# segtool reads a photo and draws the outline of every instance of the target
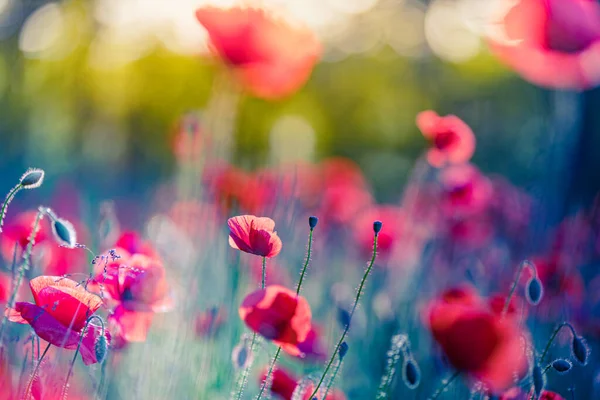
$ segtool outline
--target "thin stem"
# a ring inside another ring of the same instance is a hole
[[[367,278],[374,264],[376,258],[377,250],[378,235],[375,233],[374,240],[373,251],[371,260],[367,269],[364,274],[362,279],[351,311],[349,317],[348,322],[338,342],[322,375],[318,384],[309,397],[310,400],[316,395],[324,380],[333,362],[338,355],[340,347],[344,340],[348,332],[353,315],[356,309],[357,305],[359,301]]]
[[[0,232],[2,232],[2,227],[7,210],[8,206],[11,202],[17,193],[22,189],[22,185],[19,183],[14,187],[10,190],[5,199],[0,210]]]
[[[327,396],[331,388],[332,387],[341,367],[343,360],[342,358],[339,358],[333,373],[330,380],[326,387],[325,391],[322,398],[327,400]]]
[[[262,274],[261,289],[264,289],[266,286],[266,257],[263,257],[262,260]]]
[[[28,400],[29,399],[29,395],[31,391],[33,382],[38,372],[40,366],[52,343],[48,343],[46,347],[34,369],[25,391],[24,400]]]
[[[277,350],[274,357],[264,381],[263,382],[260,389],[259,393],[256,400],[260,400],[264,391],[266,387],[271,385],[270,380],[277,361],[279,356],[282,349],[280,345]]]
[[[238,392],[235,399],[240,400],[241,398],[246,385],[249,372],[251,365],[251,363],[249,363],[244,370],[241,377],[241,383],[240,383]],[[254,357],[253,356],[254,350],[257,334],[253,333],[250,346],[250,356]]]
[[[310,260],[312,249],[313,233],[313,229],[310,229],[308,242],[308,246],[306,259],[303,268],[301,272],[300,278],[297,285],[296,294],[298,295],[300,292],[304,277]]]
[[[438,388],[434,394],[428,399],[430,400],[434,400],[438,398],[454,380],[459,376],[460,372],[456,371],[442,386]]]
[[[540,363],[543,363],[546,355],[552,343],[561,329],[566,326],[570,329],[574,337],[576,337],[577,336],[575,331],[573,327],[570,323],[566,322],[563,322],[557,326],[552,334],[549,339],[540,358]]]
[[[515,291],[519,281],[523,269],[526,265],[530,269],[535,277],[537,274],[536,270],[533,264],[529,260],[524,260],[519,266],[515,279],[511,288],[508,296],[506,299],[502,312],[502,316],[505,316],[508,310],[510,303],[512,297]]]

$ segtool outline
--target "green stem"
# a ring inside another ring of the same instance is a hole
[[[455,379],[459,376],[460,372],[456,371],[442,386],[438,388],[434,394],[428,399],[430,400],[434,400],[438,398]]]
[[[249,372],[251,365],[251,363],[248,364],[244,370],[241,376],[241,381],[239,385],[239,389],[236,398],[238,400],[242,399],[241,398],[246,385]],[[253,356],[257,334],[253,333],[250,346],[250,355]]]
[[[264,289],[266,286],[266,257],[263,257],[262,260],[262,276],[261,285],[261,289]]]
[[[502,317],[507,313],[510,303],[512,297],[515,291],[519,281],[523,268],[526,266],[531,269],[532,273],[536,276],[536,270],[532,263],[528,260],[524,260],[519,266],[515,279],[511,288],[508,296],[506,299],[502,312]]]
[[[0,210],[0,232],[2,232],[2,227],[7,210],[9,205],[17,193],[22,189],[22,185],[19,183],[14,187],[10,190],[5,199]]]
[[[540,363],[543,363],[546,355],[552,343],[561,329],[566,326],[570,329],[573,335],[573,336],[577,336],[575,331],[571,324],[567,322],[563,322],[557,326],[548,341],[541,356],[540,357]]]
[[[330,380],[326,387],[323,397],[323,399],[327,399],[327,396],[331,388],[332,387],[341,367],[343,360],[344,359],[339,358],[333,373]]]
[[[357,305],[359,301],[367,278],[373,266],[376,257],[378,236],[379,235],[375,234],[374,239],[374,243],[372,257],[368,267],[364,274],[362,279],[351,311],[349,316],[348,323],[345,328],[336,346],[324,371],[316,387],[313,391],[309,398],[309,399],[313,399],[317,393],[321,386],[333,362],[338,355],[339,349],[347,334],[350,326],[350,322],[356,309]]]
[[[34,381],[37,374],[40,366],[51,345],[49,342],[48,344],[41,356],[32,373],[32,374],[25,391],[24,400],[28,400],[29,399],[29,395],[31,391],[33,382]]]
[[[307,254],[305,262],[303,268],[301,272],[300,278],[297,285],[296,294],[298,295],[300,292],[304,277],[310,260],[312,249],[313,233],[313,229],[310,229],[309,236]]]
[[[271,385],[270,380],[277,361],[279,356],[282,349],[280,345],[277,350],[273,359],[272,363],[271,363],[267,374],[261,386],[259,393],[256,400],[260,400],[266,387]]]

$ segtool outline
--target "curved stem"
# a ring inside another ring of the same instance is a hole
[[[310,229],[308,242],[308,246],[306,259],[302,270],[301,273],[299,281],[297,285],[296,294],[298,295],[300,292],[304,277],[310,260],[312,249],[313,233],[313,229]]]
[[[515,279],[511,288],[509,294],[506,299],[502,312],[502,316],[505,316],[508,310],[510,303],[512,297],[515,291],[519,281],[523,268],[526,266],[531,270],[534,277],[537,277],[537,272],[533,264],[529,260],[524,260],[519,266]]]
[[[2,227],[7,210],[8,206],[11,202],[17,193],[22,189],[22,185],[19,183],[14,187],[10,190],[5,199],[0,210],[0,232],[2,232]]]
[[[282,349],[280,345],[277,350],[274,357],[264,381],[263,382],[261,386],[260,391],[257,397],[257,400],[260,400],[262,397],[262,395],[267,386],[270,386],[271,384],[270,382],[273,371],[279,356]]]
[[[566,326],[570,329],[574,337],[576,337],[577,336],[575,331],[573,327],[570,323],[566,322],[563,322],[557,326],[552,334],[549,339],[540,358],[540,363],[543,363],[546,355],[552,343],[561,329]]]
[[[456,371],[442,386],[438,388],[434,394],[428,399],[430,400],[434,400],[438,398],[455,379],[455,378],[459,376],[460,372]]]
[[[28,400],[32,387],[33,382],[38,372],[40,366],[52,343],[48,343],[48,344],[38,361],[32,373],[32,374],[25,391],[24,400]]]
[[[339,349],[347,334],[350,326],[350,323],[359,301],[367,278],[374,264],[375,258],[376,258],[377,248],[378,235],[376,233],[374,239],[374,243],[372,257],[368,267],[364,274],[362,279],[351,311],[349,316],[348,323],[345,328],[338,342],[322,375],[318,384],[309,397],[310,400],[315,396],[322,384],[334,360],[338,355]]]

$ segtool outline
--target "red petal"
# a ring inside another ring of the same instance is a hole
[[[76,348],[80,337],[78,332],[73,330],[69,330],[60,322],[42,308],[34,304],[23,302],[18,302],[15,306],[16,311],[20,312],[21,316],[29,323],[39,337],[48,342],[58,347],[70,349]]]
[[[146,340],[147,334],[150,328],[153,316],[153,312],[145,312],[131,311],[120,305],[115,310],[113,314],[109,318],[110,320],[119,325],[122,337],[127,341],[132,342],[142,342]]]

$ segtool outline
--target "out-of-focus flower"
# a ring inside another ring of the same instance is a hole
[[[153,258],[158,258],[158,254],[152,245],[148,242],[143,240],[137,232],[133,231],[128,231],[122,233],[115,243],[114,247],[125,250],[128,254],[142,254],[148,257]]]
[[[196,17],[208,32],[213,50],[231,67],[246,90],[258,97],[269,99],[276,99],[293,94],[307,81],[313,68],[321,53],[321,46],[313,32],[306,28],[280,18],[261,8],[236,7],[225,9],[204,6],[196,11]]]
[[[342,391],[336,389],[332,389],[327,395],[325,399],[323,400],[346,400],[346,397]],[[314,390],[314,386],[313,384],[309,384],[305,386],[303,390],[301,399],[304,400],[312,400],[310,396]]]
[[[283,369],[279,368],[275,368],[272,372],[272,376],[271,377],[272,381],[270,389],[271,393],[277,396],[278,399],[285,400],[291,400],[293,396],[294,391],[297,385],[297,379],[291,374],[287,371]],[[260,383],[262,384],[266,379],[268,371],[268,367],[263,370],[263,371],[260,377]]]
[[[512,385],[515,374],[520,374],[527,366],[527,361],[522,342],[522,332],[512,318],[502,319],[490,309],[484,299],[480,298],[473,288],[466,286],[447,290],[430,304],[426,316],[428,324],[434,338],[441,348],[449,361],[457,370],[467,374],[472,378],[482,382],[495,393],[499,393]]]
[[[600,4],[593,0],[505,0],[505,4],[494,26],[490,29],[489,40],[492,50],[507,64],[527,80],[538,85],[555,88],[587,89],[596,86],[600,80]]]
[[[11,375],[10,365],[6,356],[5,357],[6,352],[3,348],[0,352],[0,393],[6,396],[7,400],[13,399],[13,396],[16,396],[16,389],[13,384],[12,380]]]
[[[231,218],[227,221],[230,230],[229,241],[230,246],[234,248],[248,253],[270,258],[276,256],[281,251],[282,243],[276,232],[274,231],[275,223],[272,219],[265,217],[258,217],[251,215],[244,215]]]
[[[212,307],[198,314],[197,315],[194,322],[194,328],[195,332],[198,337],[211,337],[215,335],[219,330],[225,322],[227,317],[224,309],[217,307]]]
[[[144,253],[130,253],[123,248],[117,247],[113,253],[119,257],[114,257],[109,254],[105,262],[98,262],[96,266],[96,275],[89,285],[90,289],[102,294],[109,304],[115,306],[112,314],[109,318],[109,322],[115,329],[116,336],[128,342],[140,342],[145,340],[153,318],[153,313],[169,311],[173,306],[173,300],[170,294],[165,270],[161,260],[155,256],[149,256],[156,253],[154,249],[140,240],[136,234],[125,234],[116,243],[126,246],[131,250],[143,251]]]
[[[64,398],[63,393],[64,381],[67,371],[59,366],[56,362],[43,362],[40,367],[37,375],[32,382],[31,395],[34,400],[60,400]],[[76,379],[69,380],[68,399],[79,400],[86,400],[92,398],[86,394],[85,387]]]
[[[523,300],[519,298],[516,294],[513,294],[510,302],[506,310],[506,317],[516,318],[517,322],[520,318],[525,319],[527,315],[527,309],[528,308],[524,307]],[[505,307],[507,296],[502,294],[496,294],[488,297],[488,304],[492,312],[499,316],[502,316]]]
[[[393,248],[401,239],[404,226],[404,215],[403,210],[398,207],[392,206],[373,206],[362,213],[355,219],[353,229],[354,235],[361,252],[365,255],[372,253],[373,249],[373,231],[370,227],[374,221],[381,221],[385,227],[378,235],[378,256],[386,257],[391,254]]]
[[[10,276],[4,273],[0,272],[0,305],[7,303],[9,299],[11,294],[12,280]]]
[[[429,110],[418,114],[416,120],[417,125],[426,139],[430,141],[432,146],[427,153],[427,159],[430,164],[435,167],[442,167],[448,164],[460,164],[470,160],[475,150],[475,137],[470,127],[459,118],[453,115],[450,115],[442,117],[433,111]]]
[[[87,365],[97,362],[94,349],[94,344],[101,331],[100,327],[91,323],[87,324],[87,329],[83,332],[87,320],[102,304],[101,298],[89,292],[79,283],[67,278],[52,276],[41,276],[30,280],[30,287],[36,304],[25,302],[17,302],[13,310],[8,310],[8,316],[11,321],[30,325],[40,338],[58,347],[69,349],[77,348],[81,334],[85,334],[80,349],[83,361]]]
[[[464,164],[462,165],[452,166],[444,170],[440,177],[443,192],[442,195],[442,208],[446,216],[453,217],[478,214],[486,210],[490,205],[493,193],[493,188],[489,180],[474,166],[470,164]]]
[[[327,354],[325,346],[322,341],[320,331],[313,325],[311,329],[305,339],[297,345],[298,348],[301,352],[303,360],[311,360],[309,361],[324,360]]]
[[[500,395],[498,400],[527,400],[531,398],[531,393],[524,392],[523,390],[517,387],[513,387]],[[557,393],[550,391],[545,390],[541,392],[539,400],[565,400],[562,396]]]
[[[271,285],[250,294],[244,299],[239,309],[240,317],[250,329],[277,344],[285,351],[291,355],[298,355],[303,354],[297,345],[305,341],[311,329],[311,312],[309,304],[304,297],[298,295],[293,291],[281,286]]]

